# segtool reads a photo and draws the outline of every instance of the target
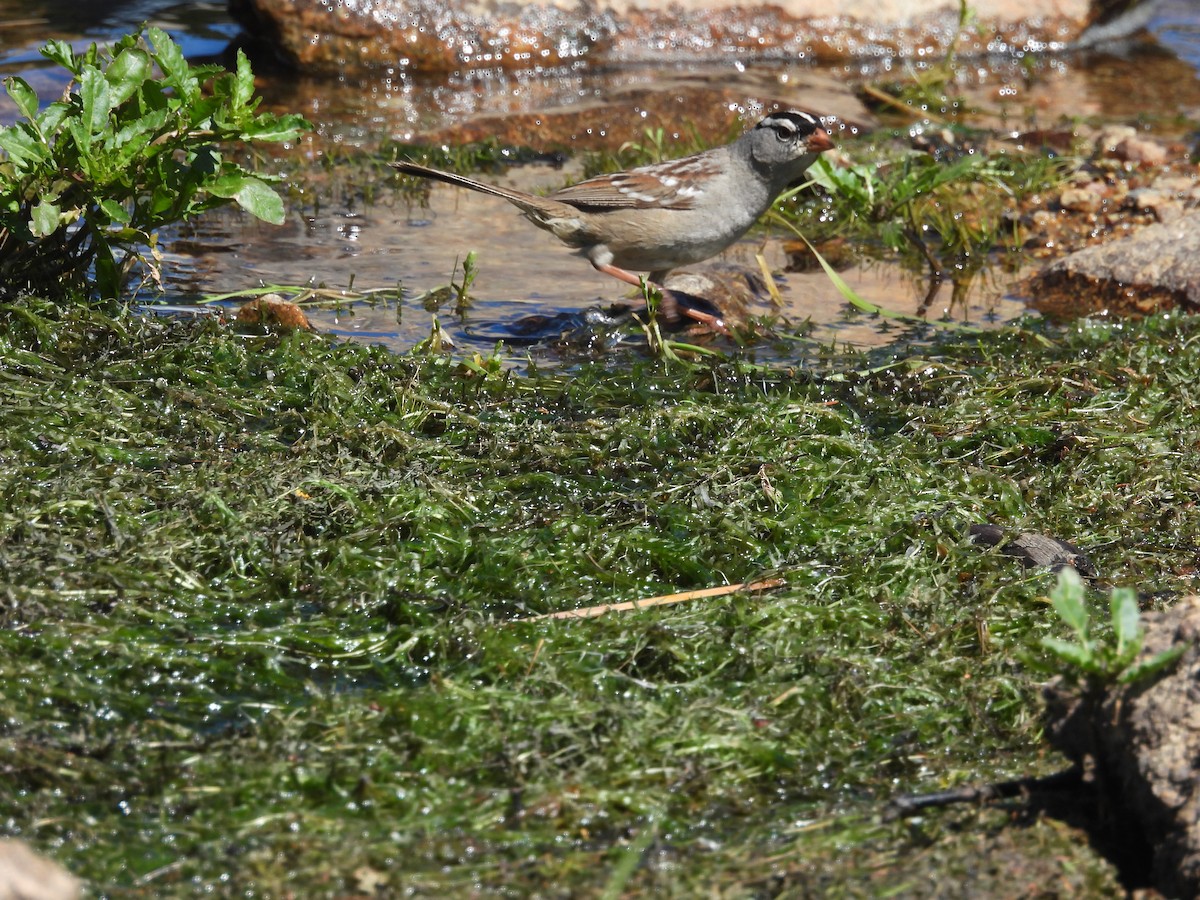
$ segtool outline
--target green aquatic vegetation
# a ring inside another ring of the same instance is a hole
[[[69,71],[74,79],[67,95],[42,107],[33,87],[17,76],[4,80],[5,89],[23,118],[0,132],[0,275],[8,293],[25,290],[62,298],[92,287],[103,299],[121,298],[127,276],[140,264],[148,280],[158,281],[157,230],[231,202],[260,218],[279,224],[284,218],[283,202],[271,186],[271,175],[250,172],[231,158],[221,144],[292,141],[306,124],[301,117],[257,113],[252,70],[245,55],[238,52],[236,73],[214,66],[190,66],[167,33],[151,27],[102,49],[95,44],[78,54],[64,41],[50,41],[41,54]]]
[[[731,359],[584,367],[571,374],[507,371],[439,355],[403,357],[310,334],[238,334],[213,318],[181,322],[24,300],[0,305],[0,811],[7,828],[85,876],[99,892],[345,895],[373,877],[395,893],[626,893],[767,892],[764,872],[797,889],[850,894],[867,879],[882,892],[973,868],[979,829],[1022,847],[1055,877],[1095,894],[1112,890],[1112,871],[1051,823],[1005,831],[1002,812],[945,812],[912,824],[879,821],[880,806],[896,793],[1055,770],[1040,743],[1037,677],[1021,661],[1062,630],[1043,602],[1051,577],[970,545],[965,529],[980,520],[1054,533],[1081,545],[1113,583],[1192,591],[1197,509],[1177,499],[1196,493],[1197,414],[1200,326],[1185,317],[1083,325],[1069,334],[980,336],[933,346],[924,357],[830,357],[800,373],[774,372]],[[785,586],[576,621],[523,618],[754,579],[783,577]]]

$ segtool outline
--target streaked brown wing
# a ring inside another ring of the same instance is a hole
[[[640,208],[691,209],[699,196],[694,181],[716,173],[716,162],[702,155],[639,168],[621,173],[598,176],[564,188],[550,195],[551,198],[581,208]]]

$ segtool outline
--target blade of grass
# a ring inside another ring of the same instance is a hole
[[[853,306],[859,310],[886,318],[967,334],[982,334],[984,330],[979,327],[951,321],[933,321],[922,317],[887,309],[864,299],[846,282],[817,250],[804,234],[788,223],[792,230],[806,245],[813,254],[830,280],[841,295]]]
[[[643,856],[658,833],[658,820],[651,814],[636,837],[622,852],[611,872],[601,895],[602,900],[619,900],[623,895],[625,887],[636,870]]]
[[[763,277],[766,288],[774,306],[777,308],[783,307],[783,299],[781,293],[768,265],[765,258],[762,253],[758,253],[755,257]]]

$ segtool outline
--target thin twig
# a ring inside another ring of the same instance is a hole
[[[1013,780],[977,786],[968,786],[951,790],[918,795],[904,795],[890,800],[883,816],[888,819],[900,818],[915,815],[926,809],[942,807],[960,803],[983,803],[1039,791],[1071,790],[1079,788],[1084,783],[1082,770],[1078,767],[1068,769],[1048,776],[1019,778]]]
[[[647,599],[608,604],[533,616],[512,620],[518,622],[527,622],[548,619],[568,619],[597,617],[606,613],[634,610],[726,595],[742,591],[751,592],[759,592],[785,585],[783,578],[772,578],[759,581],[741,583],[654,597]]]
[[[541,638],[538,642],[528,666],[524,674],[527,678],[532,671],[541,652],[545,643],[545,638]]]
[[[925,118],[943,125],[948,123],[947,119],[934,113],[927,109],[921,109],[908,105],[887,93],[870,85],[865,85],[861,87],[863,93],[884,104],[892,107],[898,111],[914,119],[921,119]]]

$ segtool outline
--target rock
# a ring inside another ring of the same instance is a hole
[[[1103,203],[1102,188],[1093,183],[1085,185],[1067,187],[1061,192],[1059,202],[1062,208],[1075,212],[1094,213],[1099,211]]]
[[[81,894],[81,882],[55,862],[35,853],[23,842],[13,839],[0,839],[0,900],[76,900]]]
[[[1094,139],[1094,147],[1097,155],[1106,156],[1114,155],[1119,144],[1137,135],[1137,131],[1134,127],[1125,125],[1107,125],[1101,129]]]
[[[1027,282],[1025,286],[1034,307],[1046,315],[1057,318],[1068,318],[1103,311],[1118,315],[1142,315],[1177,307],[1192,310],[1200,309],[1200,212],[1192,211],[1170,222],[1150,225],[1127,237],[1078,251],[1052,263]]]
[[[344,73],[364,67],[448,72],[469,68],[521,68],[569,65],[588,58],[603,62],[724,60],[749,57],[834,62],[889,56],[941,55],[958,33],[958,0],[844,0],[832,6],[825,0],[794,0],[748,5],[732,0],[599,0],[586,4],[557,0],[521,4],[471,0],[345,0],[336,4],[321,0],[230,0],[231,14],[257,39],[274,47],[281,58],[308,72]],[[1089,26],[1114,18],[1131,4],[1107,0],[977,0],[970,5],[975,21],[962,32],[958,50],[961,55],[1060,47],[1081,36]]]
[[[301,307],[295,303],[285,300],[280,294],[268,293],[248,302],[237,310],[236,320],[239,325],[263,329],[273,327],[283,331],[315,330]]]
[[[1154,187],[1136,188],[1128,193],[1126,201],[1129,207],[1135,210],[1152,212],[1159,222],[1169,222],[1177,219],[1184,214],[1182,201],[1155,185]]]
[[[765,284],[759,273],[737,266],[727,266],[719,268],[710,268],[702,272],[682,272],[670,275],[662,288],[678,296],[677,302],[685,303],[704,312],[715,312],[729,328],[741,327],[752,308],[762,304],[767,297]],[[694,323],[684,320],[678,324],[686,326]]]
[[[1133,128],[1126,126],[1111,126],[1102,130],[1096,141],[1096,148],[1098,155],[1141,166],[1159,166],[1167,162],[1168,152],[1166,147],[1154,140],[1141,135]]]
[[[1149,167],[1162,165],[1167,161],[1169,154],[1167,147],[1160,143],[1143,135],[1134,127],[1123,125],[1107,125],[1101,129],[1094,139],[1095,152],[1098,156],[1110,158],[1136,165]]]
[[[1112,686],[1096,694],[1080,693],[1057,681],[1047,687],[1047,732],[1051,742],[1092,775],[1101,795],[1099,805],[1112,818],[1109,824],[1130,842],[1144,840],[1153,886],[1166,897],[1200,897],[1200,644],[1200,597],[1189,597],[1167,612],[1145,614],[1146,636],[1138,660],[1145,660],[1182,642],[1189,648],[1173,667],[1146,682]]]
[[[1168,152],[1166,148],[1155,141],[1135,136],[1126,139],[1117,144],[1112,155],[1119,160],[1149,167],[1162,165],[1168,159]]]
[[[1048,567],[1055,571],[1067,566],[1073,567],[1080,575],[1090,578],[1098,577],[1098,571],[1094,564],[1080,548],[1069,542],[1050,536],[1032,532],[1012,534],[1010,530],[991,524],[981,523],[970,526],[969,535],[972,542],[984,546],[998,547],[1001,553],[1017,558],[1027,567]]]

